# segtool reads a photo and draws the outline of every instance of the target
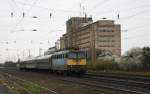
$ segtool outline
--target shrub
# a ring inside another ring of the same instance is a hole
[[[118,70],[118,63],[112,61],[106,60],[108,61],[104,60],[106,61],[102,60],[96,60],[96,62],[94,63],[89,63],[88,65],[88,69],[95,70],[101,70],[105,71],[112,70]]]

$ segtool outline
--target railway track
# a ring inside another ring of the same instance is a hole
[[[122,79],[133,80],[147,82],[145,81],[150,82],[150,77],[138,75],[135,75],[131,74],[133,75],[129,74],[125,74],[117,73],[119,74],[114,73],[100,72],[88,72],[87,75],[93,76],[97,76],[111,78],[115,78]]]
[[[107,85],[103,83],[99,83],[95,81],[83,80],[78,80],[80,79],[76,80],[78,79],[74,79],[70,78],[72,79],[61,79],[61,80],[73,83],[78,84],[89,86],[93,87],[100,88],[107,90],[110,90],[106,92],[109,94],[117,94],[115,93],[124,94],[147,94],[149,93],[137,91],[135,90],[125,89],[118,87],[115,86],[115,87],[111,85],[110,87],[107,83]]]
[[[26,80],[16,76],[12,74],[5,71],[4,73],[4,71],[0,71],[0,75],[5,76],[5,79],[9,80],[8,79],[10,80],[8,81],[13,81],[13,85],[14,84],[23,90],[24,90],[24,93],[27,94],[33,94],[33,93],[21,85],[24,83],[29,83],[36,86],[41,88],[45,90],[48,94],[59,94],[59,93],[53,90],[46,87],[40,85],[31,81]]]
[[[126,78],[120,77],[122,78],[115,76],[112,77],[111,75],[111,77],[106,75],[107,76],[104,75],[86,74],[84,77],[88,79],[100,82],[114,83],[117,84],[124,85],[132,87],[136,87],[137,90],[137,88],[140,89],[145,88],[143,89],[147,88],[145,89],[150,88],[150,81],[147,81],[148,79],[148,77],[146,81],[144,80],[141,78],[141,81],[139,78],[138,80],[134,79],[127,79],[127,76]],[[149,89],[148,91],[150,92]]]
[[[83,85],[87,87],[93,88],[97,91],[102,93],[99,93],[99,94],[103,93],[101,94],[117,94],[115,93],[122,94],[149,94],[149,91],[148,90],[143,88],[143,87],[140,88],[135,86],[137,85],[137,86],[139,85],[139,81],[136,85],[129,86],[129,84],[128,85],[125,83],[129,83],[125,81],[126,80],[119,79],[115,79],[107,78],[107,79],[103,77],[102,78],[98,76],[91,76],[90,74],[88,78],[87,75],[83,77],[78,78],[80,77],[74,77],[58,76],[55,78],[65,82],[70,83],[76,84]],[[43,74],[42,72],[43,77],[44,76],[48,76],[51,74],[47,73]],[[28,72],[28,74],[31,73],[31,75],[35,73],[31,72]],[[40,73],[36,73],[40,76],[42,74]],[[7,70],[8,73],[11,70]],[[14,70],[12,70],[16,72],[18,71]],[[55,76],[57,75],[53,75],[51,76]],[[141,82],[140,84],[142,84]]]
[[[23,73],[24,75],[28,74],[28,75],[37,77],[37,76],[45,78],[45,77],[47,78],[43,80],[48,80],[48,78],[54,79],[52,78],[59,80],[59,81],[63,81],[63,84],[65,82],[67,84],[73,86],[71,88],[74,86],[85,88],[88,89],[86,90],[90,92],[86,93],[83,91],[82,92],[84,93],[81,93],[80,89],[79,91],[76,91],[80,93],[70,93],[72,94],[115,94],[111,92],[111,93],[105,90],[98,89],[92,88],[94,87],[89,87],[86,85],[81,84],[77,83],[73,83],[68,80],[67,82],[65,78],[66,78],[66,76],[64,77],[65,76],[55,75],[56,74],[50,75],[50,73],[48,72],[37,72],[39,73],[35,72],[20,72],[16,70],[12,69],[14,70],[4,69],[1,71],[6,72],[13,75],[19,75],[17,74],[22,75],[19,73]],[[71,94],[69,93],[71,92],[64,93],[60,92],[60,94]],[[93,92],[91,92],[90,89],[93,90],[95,91]],[[70,88],[69,86],[68,90]]]

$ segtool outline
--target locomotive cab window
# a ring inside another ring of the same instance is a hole
[[[84,58],[86,58],[86,53],[84,52],[78,52],[78,57],[79,59]]]
[[[77,53],[75,52],[70,52],[68,56],[68,58],[72,59],[76,59],[77,57]]]

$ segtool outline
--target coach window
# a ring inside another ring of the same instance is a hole
[[[62,58],[62,54],[61,53],[59,58]]]
[[[59,56],[60,60],[62,58],[62,54],[60,54]]]
[[[64,58],[64,54],[62,54],[62,58]]]
[[[55,59],[57,59],[57,55],[55,55]]]
[[[59,55],[57,55],[57,59],[59,59]]]

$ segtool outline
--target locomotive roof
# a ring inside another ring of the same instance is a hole
[[[53,55],[62,54],[70,52],[69,50],[65,50],[63,51],[59,51],[54,53]]]

